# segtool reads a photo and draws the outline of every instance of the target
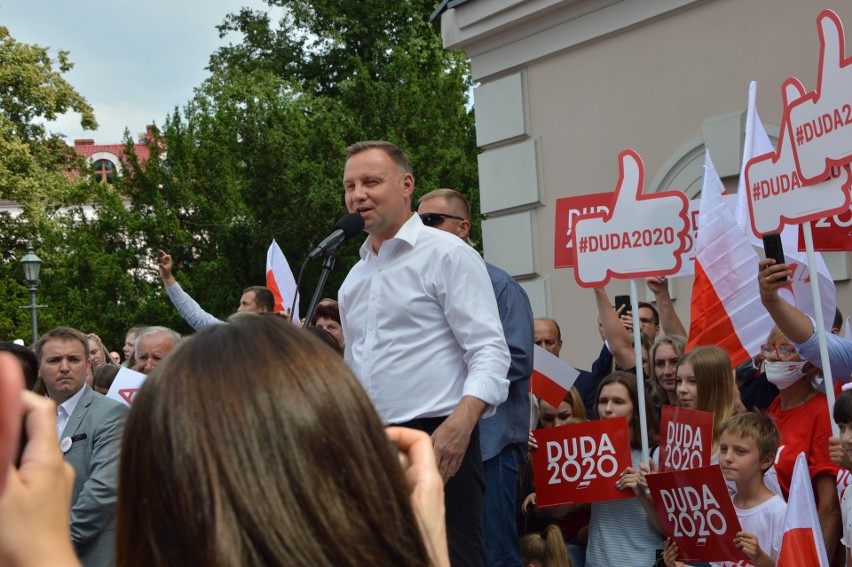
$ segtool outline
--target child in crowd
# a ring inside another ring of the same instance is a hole
[[[524,567],[575,567],[568,554],[559,528],[552,524],[540,533],[531,533],[524,536],[520,541]]]
[[[709,412],[713,414],[714,420],[713,434],[711,450],[712,462],[716,462],[720,440],[721,429],[726,420],[733,415],[736,398],[736,386],[730,357],[724,349],[714,346],[700,346],[681,356],[678,364],[676,377],[678,403],[681,407]]]
[[[852,390],[847,389],[837,398],[833,410],[833,417],[839,428],[841,445],[848,458],[852,456]],[[852,565],[852,491],[847,487],[844,491],[841,501],[842,525],[842,537],[841,542],[846,548],[846,565]],[[833,453],[831,459],[842,466],[846,464],[845,460],[836,457]]]
[[[539,509],[535,508],[536,497],[530,459],[529,456],[520,477],[522,493],[527,495],[522,504],[523,522],[522,533],[526,534],[541,530],[543,534],[549,524],[556,523],[573,561],[574,567],[584,567],[589,516],[589,505],[567,506]],[[570,388],[557,409],[543,399],[538,399],[539,415],[537,428],[548,428],[586,421],[587,415],[579,391],[575,388]],[[538,447],[532,434],[530,440],[530,449],[534,451]]]
[[[658,420],[649,396],[645,396],[645,408],[639,407],[636,375],[628,372],[617,371],[604,378],[599,385],[596,398],[596,407],[599,418],[627,417],[632,461],[632,465],[623,472],[617,484],[618,488],[631,488],[637,498],[592,503],[586,559],[586,567],[610,567],[616,565],[623,567],[645,567],[654,563],[658,550],[662,548],[662,538],[653,504],[647,492],[644,474],[640,472],[641,452],[641,429],[639,411],[645,411],[649,444],[658,445]]]
[[[734,540],[735,545],[744,552],[755,567],[774,567],[779,555],[783,536],[786,511],[786,504],[782,498],[768,489],[764,482],[764,474],[773,463],[780,440],[780,432],[771,417],[756,413],[747,413],[732,417],[723,423],[720,429],[719,460],[725,479],[736,484],[736,494],[733,501],[741,527]],[[668,538],[663,555],[667,567],[684,565],[676,560],[678,553],[677,545]],[[711,564],[715,567],[728,567],[741,564],[735,560]]]

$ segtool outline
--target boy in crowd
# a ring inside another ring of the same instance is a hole
[[[840,466],[849,469],[850,458],[852,458],[852,390],[848,389],[846,384],[843,393],[836,400],[833,410],[833,417],[839,428],[839,438],[831,437],[831,459]],[[852,491],[847,487],[842,494],[841,503],[842,525],[842,537],[841,542],[845,547],[847,565],[852,565],[852,514]]]
[[[772,418],[755,412],[730,417],[722,426],[719,451],[719,462],[726,480],[735,483],[737,491],[733,501],[742,530],[738,532],[734,540],[735,545],[744,552],[756,567],[774,567],[780,551],[786,512],[786,503],[781,497],[774,494],[764,483],[764,474],[773,464],[780,440],[780,433]],[[667,567],[685,565],[677,561],[677,546],[671,539],[666,540],[664,558]],[[711,564],[720,567],[734,566],[740,563],[730,561]]]

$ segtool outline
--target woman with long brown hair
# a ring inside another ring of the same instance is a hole
[[[712,413],[714,418],[711,452],[714,464],[717,460],[720,432],[725,421],[735,413],[735,403],[737,399],[737,391],[732,364],[728,353],[722,348],[715,346],[699,346],[681,356],[677,368],[677,391],[679,406]]]
[[[432,514],[416,516],[400,460],[367,396],[343,362],[312,337],[279,318],[255,316],[205,328],[163,361],[139,391],[126,425],[120,474],[117,531],[118,566],[240,565],[446,565],[446,541],[442,543],[443,511],[438,522]],[[427,546],[418,526],[419,520],[427,534]]]

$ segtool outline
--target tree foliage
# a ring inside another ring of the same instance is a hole
[[[81,114],[81,124],[85,129],[97,126],[92,109],[81,95],[61,76],[73,67],[66,52],[59,52],[56,59],[51,58],[47,48],[17,42],[7,28],[0,26],[0,199],[20,203],[20,215],[0,214],[0,244],[7,252],[0,261],[0,280],[5,301],[0,310],[0,331],[4,337],[30,337],[30,314],[17,306],[29,304],[28,294],[21,282],[23,273],[17,261],[23,256],[26,242],[32,239],[37,244],[54,239],[58,232],[57,213],[60,207],[73,203],[74,182],[68,173],[79,168],[83,163],[57,134],[48,131],[43,122],[71,110]],[[39,252],[43,259],[49,257],[49,253]]]
[[[42,295],[52,307],[42,314],[46,323],[60,322],[99,332],[113,347],[119,345],[125,329],[135,323],[162,324],[189,331],[169,302],[156,275],[154,260],[158,248],[166,249],[175,258],[179,283],[206,309],[222,319],[235,310],[240,288],[265,282],[265,255],[272,238],[277,240],[295,273],[308,252],[324,237],[345,211],[341,183],[345,146],[361,139],[387,139],[410,152],[417,180],[417,194],[440,187],[458,188],[478,204],[473,117],[466,98],[471,84],[464,56],[443,50],[437,30],[426,21],[435,1],[275,0],[269,3],[282,18],[274,22],[269,12],[244,9],[228,16],[220,27],[221,34],[236,33],[241,40],[218,50],[210,59],[211,76],[197,88],[194,97],[165,120],[156,138],[148,143],[153,157],[141,164],[127,138],[127,162],[111,186],[84,177],[67,187],[56,202],[71,207],[91,202],[95,214],[53,215],[51,227],[39,230],[46,262]],[[343,245],[324,295],[332,296],[356,258],[361,239]],[[306,308],[320,265],[311,265],[303,278],[302,309]],[[6,323],[0,311],[0,329]]]

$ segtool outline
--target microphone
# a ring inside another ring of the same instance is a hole
[[[334,227],[335,230],[318,245],[308,256],[306,261],[310,261],[316,258],[322,254],[328,255],[332,254],[343,241],[350,239],[361,233],[364,229],[365,223],[360,214],[356,213],[349,213],[340,218]]]

